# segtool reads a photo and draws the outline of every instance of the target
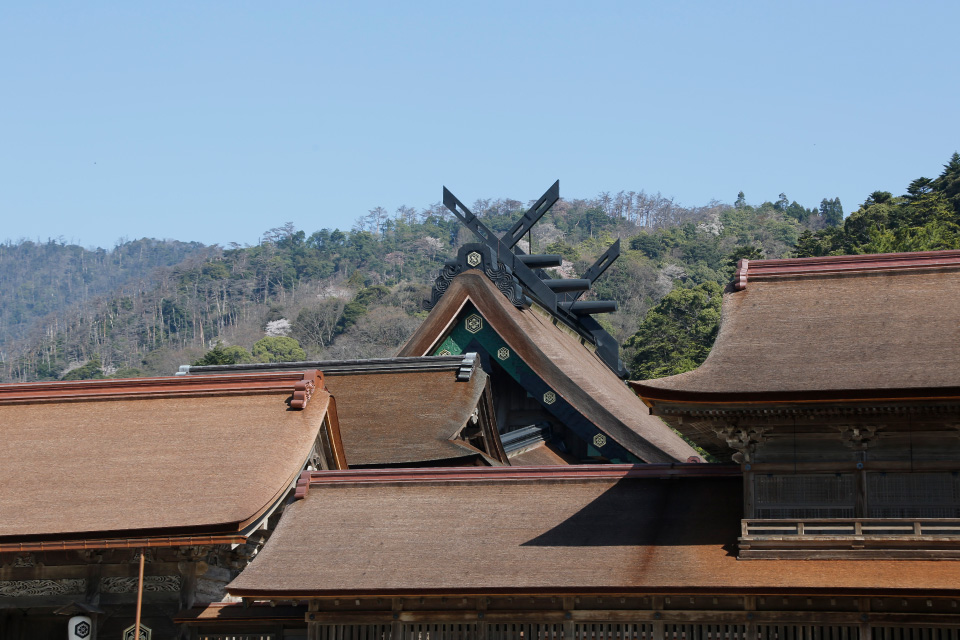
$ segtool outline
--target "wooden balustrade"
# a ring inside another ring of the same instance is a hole
[[[868,518],[846,519],[745,519],[741,521],[740,558],[810,558],[849,557],[872,558],[960,558],[960,519],[913,518],[895,519]]]

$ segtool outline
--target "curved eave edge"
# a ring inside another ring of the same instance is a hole
[[[227,592],[232,596],[251,599],[365,597],[408,597],[452,595],[463,596],[558,596],[579,594],[600,595],[604,596],[660,594],[667,595],[693,595],[726,594],[767,596],[774,595],[808,595],[887,596],[916,595],[920,592],[941,597],[960,597],[960,589],[935,589],[875,587],[844,587],[746,586],[742,587],[719,586],[664,585],[660,586],[629,586],[563,587],[549,586],[535,587],[439,588],[353,589],[279,589],[273,590],[233,588],[227,586]],[[396,612],[384,611],[383,615],[389,618]]]
[[[716,406],[727,410],[741,406],[748,409],[761,405],[796,405],[802,407],[814,407],[818,405],[835,405],[839,403],[876,404],[949,402],[960,402],[960,387],[926,388],[807,390],[780,392],[705,392],[693,390],[670,390],[631,381],[630,385],[634,391],[653,413],[657,413],[658,408],[667,405],[694,405],[704,408]]]
[[[72,534],[37,534],[8,537],[8,541],[0,541],[0,553],[20,552],[63,551],[82,549],[189,546],[219,544],[232,544],[243,543],[279,506],[297,475],[295,475],[270,501],[251,516],[242,520],[200,525],[195,527],[187,526],[153,529],[79,532]],[[15,542],[9,539],[20,539]]]
[[[0,553],[11,552],[72,550],[81,549],[185,546],[243,543],[280,505],[288,492],[293,489],[308,461],[310,451],[306,451],[296,470],[286,478],[285,482],[267,502],[246,518],[224,522],[151,529],[77,532],[69,534],[35,534],[16,536],[6,536],[7,541],[0,539]]]

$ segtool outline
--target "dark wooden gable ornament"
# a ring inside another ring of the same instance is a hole
[[[596,352],[603,362],[622,379],[628,374],[619,358],[619,345],[591,315],[616,311],[616,301],[582,301],[578,300],[620,255],[619,239],[589,268],[582,278],[555,279],[550,277],[543,269],[561,267],[562,256],[554,254],[528,255],[516,245],[559,199],[559,181],[556,181],[512,227],[500,238],[447,189],[443,187],[443,204],[482,241],[465,244],[459,249],[456,259],[447,261],[434,283],[430,299],[422,302],[426,311],[434,308],[457,276],[471,269],[481,271],[514,306],[523,310],[536,303],[597,347]]]

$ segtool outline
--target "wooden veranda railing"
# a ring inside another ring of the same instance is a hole
[[[867,557],[917,557],[960,558],[960,519],[947,518],[899,519],[860,518],[856,519],[745,519],[741,521],[740,558],[779,557],[788,558],[848,555]]]

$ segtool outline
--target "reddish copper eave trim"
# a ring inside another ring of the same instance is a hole
[[[960,401],[960,387],[901,389],[810,390],[782,392],[752,392],[706,393],[693,390],[665,389],[630,380],[629,385],[645,404],[652,409],[659,403],[675,403],[692,404],[701,406],[722,405],[727,409],[731,405],[759,405],[792,404],[814,405],[819,404],[856,403],[860,404],[873,403],[881,404],[907,402]]]
[[[920,596],[915,589],[888,588],[812,587],[808,588],[786,587],[737,587],[715,586],[706,587],[672,586],[655,587],[645,586],[626,588],[621,586],[599,587],[555,587],[545,586],[541,588],[487,588],[439,589],[435,588],[380,590],[293,590],[262,591],[228,588],[228,593],[234,596],[253,599],[305,598],[404,597],[435,596],[550,596],[583,595],[614,596],[660,595],[681,596],[711,595],[800,596],[830,595],[841,596],[899,596],[920,598],[933,596],[944,597],[955,597],[960,595],[960,589],[925,589]]]
[[[734,289],[739,290],[746,289],[748,278],[751,280],[796,275],[842,273],[854,273],[887,270],[903,270],[960,266],[960,250],[835,256],[762,260],[740,260],[734,278]]]
[[[17,543],[0,543],[0,553],[19,552],[66,551],[92,549],[187,546],[234,544],[242,544],[247,540],[244,536],[234,534],[230,535],[180,536],[105,539],[88,539],[68,541],[44,541]]]
[[[324,389],[323,374],[317,370],[303,371],[193,376],[180,376],[107,380],[1,384],[0,389],[0,405],[43,402],[144,398],[160,398],[178,396],[230,395],[287,391],[292,393],[291,408],[304,409],[315,389]]]
[[[705,477],[738,477],[742,474],[738,465],[730,465],[691,463],[666,463],[633,465],[621,464],[597,465],[509,467],[476,467],[380,469],[336,471],[305,471],[300,474],[294,497],[300,499],[306,497],[310,487],[337,484],[385,484],[408,483],[531,481],[546,480],[588,480],[592,479],[613,480],[632,478]]]

